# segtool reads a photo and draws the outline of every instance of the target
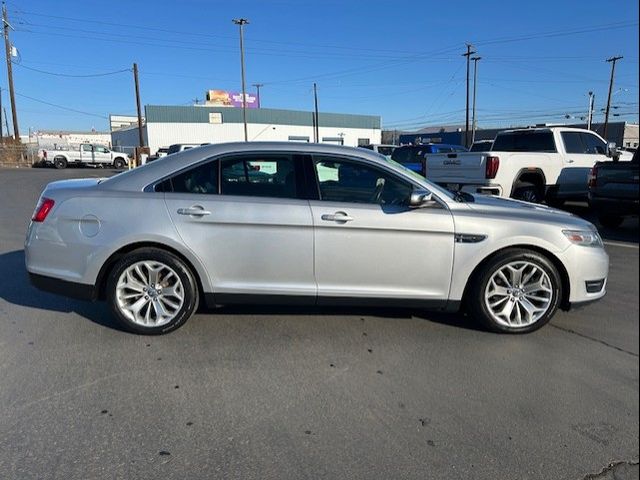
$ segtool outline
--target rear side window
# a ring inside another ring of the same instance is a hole
[[[584,146],[580,132],[562,132],[561,134],[565,147],[566,152],[569,153],[582,154],[587,153]]]
[[[211,161],[178,174],[170,179],[170,190],[165,181],[157,186],[156,191],[170,191],[177,193],[208,194],[218,194],[218,161]]]
[[[496,151],[517,152],[556,152],[555,144],[552,132],[548,131],[537,131],[525,132],[518,132],[499,134],[496,138],[492,150]]]
[[[606,155],[607,147],[604,141],[600,140],[599,138],[592,134],[586,133],[580,133],[585,146],[586,151],[585,153],[591,154],[595,154]]]
[[[286,198],[297,198],[297,193],[295,164],[293,159],[289,156],[244,156],[221,160],[221,194],[229,195]]]

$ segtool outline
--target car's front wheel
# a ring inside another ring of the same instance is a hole
[[[157,248],[141,248],[130,253],[119,260],[110,272],[107,283],[107,298],[113,312],[122,325],[128,330],[136,333],[153,335],[167,333],[180,327],[192,316],[198,305],[198,288],[192,272],[182,260],[173,254]]]
[[[467,307],[472,315],[490,330],[507,333],[525,333],[533,331],[545,325],[554,315],[559,305],[562,294],[562,282],[557,269],[549,259],[534,251],[523,249],[508,249],[496,255],[487,261],[472,279],[467,298]]]

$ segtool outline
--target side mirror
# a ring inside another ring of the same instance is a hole
[[[410,196],[409,203],[409,207],[414,208],[420,208],[432,205],[436,203],[433,199],[432,193],[425,190],[414,190]]]
[[[612,158],[615,160],[619,157],[620,153],[615,142],[611,142],[607,143],[607,153],[606,151],[607,156]]]

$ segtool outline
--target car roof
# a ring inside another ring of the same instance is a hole
[[[138,191],[150,184],[181,169],[198,163],[209,158],[221,155],[251,153],[290,152],[294,153],[347,155],[362,158],[377,164],[396,170],[401,170],[388,162],[385,157],[371,150],[355,147],[350,147],[328,144],[289,142],[232,142],[199,146],[176,153],[134,169],[115,176],[101,183],[101,188],[109,189]]]

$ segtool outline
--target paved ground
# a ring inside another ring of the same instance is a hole
[[[459,316],[403,311],[230,308],[199,314],[170,336],[147,338],[120,332],[112,323],[105,305],[83,303],[39,292],[29,286],[23,263],[22,245],[27,222],[42,186],[55,178],[102,175],[108,171],[0,170],[0,419],[0,479],[218,478],[269,479],[294,478],[415,479],[436,478],[538,479],[638,478],[639,425],[638,362],[638,223],[630,222],[623,230],[605,235],[624,243],[606,246],[613,260],[608,297],[587,309],[559,314],[550,326],[527,336],[503,336],[483,332]]]

